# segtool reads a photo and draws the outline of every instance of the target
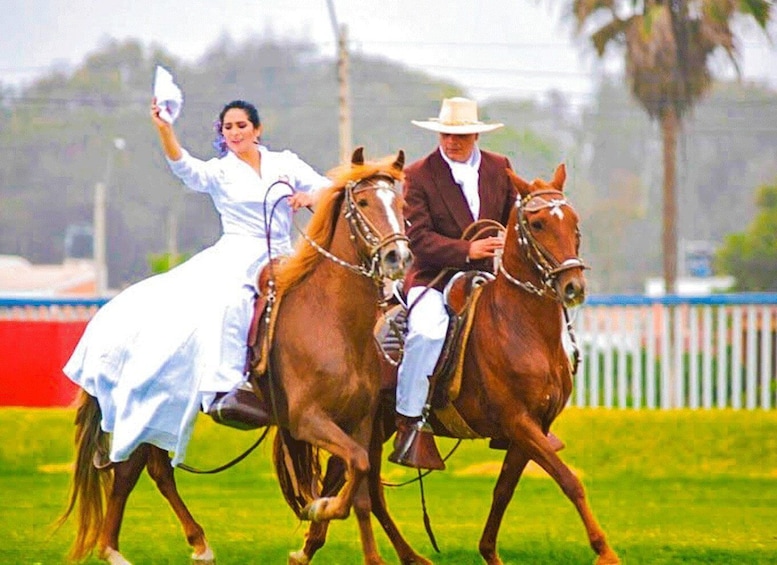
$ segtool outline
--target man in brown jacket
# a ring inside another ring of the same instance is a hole
[[[429,391],[429,379],[441,352],[448,324],[448,316],[443,301],[442,290],[453,275],[460,271],[472,269],[493,270],[493,258],[502,247],[502,239],[494,236],[469,242],[461,239],[463,231],[477,219],[492,219],[506,226],[511,208],[515,205],[516,192],[506,172],[512,166],[505,156],[482,150],[476,145],[480,134],[498,129],[503,124],[487,124],[478,120],[476,101],[463,98],[443,99],[439,116],[426,121],[412,121],[414,125],[439,133],[439,147],[425,157],[409,165],[405,170],[404,194],[406,201],[405,215],[408,223],[407,230],[415,260],[403,283],[410,312],[403,360],[399,368],[396,405],[398,429],[391,461],[426,468],[444,468],[431,438],[435,457],[412,461],[404,456],[422,426],[421,418]],[[427,286],[445,269],[450,271],[427,290]]]

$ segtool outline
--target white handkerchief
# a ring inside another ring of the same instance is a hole
[[[153,90],[157,105],[161,108],[160,117],[172,125],[180,113],[183,101],[182,94],[180,88],[176,85],[170,72],[160,66],[156,66],[156,70]]]

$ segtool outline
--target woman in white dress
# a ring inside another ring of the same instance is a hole
[[[102,430],[111,433],[110,460],[125,461],[141,443],[149,443],[174,453],[172,465],[182,463],[198,410],[207,410],[217,393],[230,391],[245,381],[246,339],[252,314],[257,275],[269,258],[291,253],[292,213],[300,207],[314,205],[319,190],[330,182],[290,151],[274,152],[258,143],[263,129],[255,106],[239,99],[224,106],[218,121],[222,156],[205,161],[192,156],[180,144],[170,123],[164,120],[154,98],[150,113],[172,172],[191,190],[209,194],[221,218],[222,235],[216,243],[168,272],[145,279],[121,292],[96,313],[63,370],[67,376],[97,400],[102,411]]]

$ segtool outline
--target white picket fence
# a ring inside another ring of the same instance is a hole
[[[777,409],[777,293],[744,293],[693,297],[670,296],[657,298],[632,295],[593,296],[573,312],[576,339],[582,355],[570,402],[574,406],[632,409],[713,408]],[[25,298],[0,298],[0,320],[48,320],[69,321],[88,320],[106,299]]]
[[[635,409],[703,408],[772,409],[777,406],[777,293],[744,293],[695,297],[602,296],[589,298],[574,314],[575,333],[582,356],[570,404],[577,406]]]
[[[108,300],[99,298],[72,298],[58,297],[46,298],[16,296],[12,297],[0,297],[0,320],[37,321],[76,321],[89,320],[94,314]]]

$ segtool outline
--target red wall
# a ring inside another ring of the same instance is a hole
[[[87,321],[32,321],[0,320],[0,406],[48,407],[57,406],[68,406],[73,402],[78,388],[62,372],[62,368],[70,356],[86,326]]]

